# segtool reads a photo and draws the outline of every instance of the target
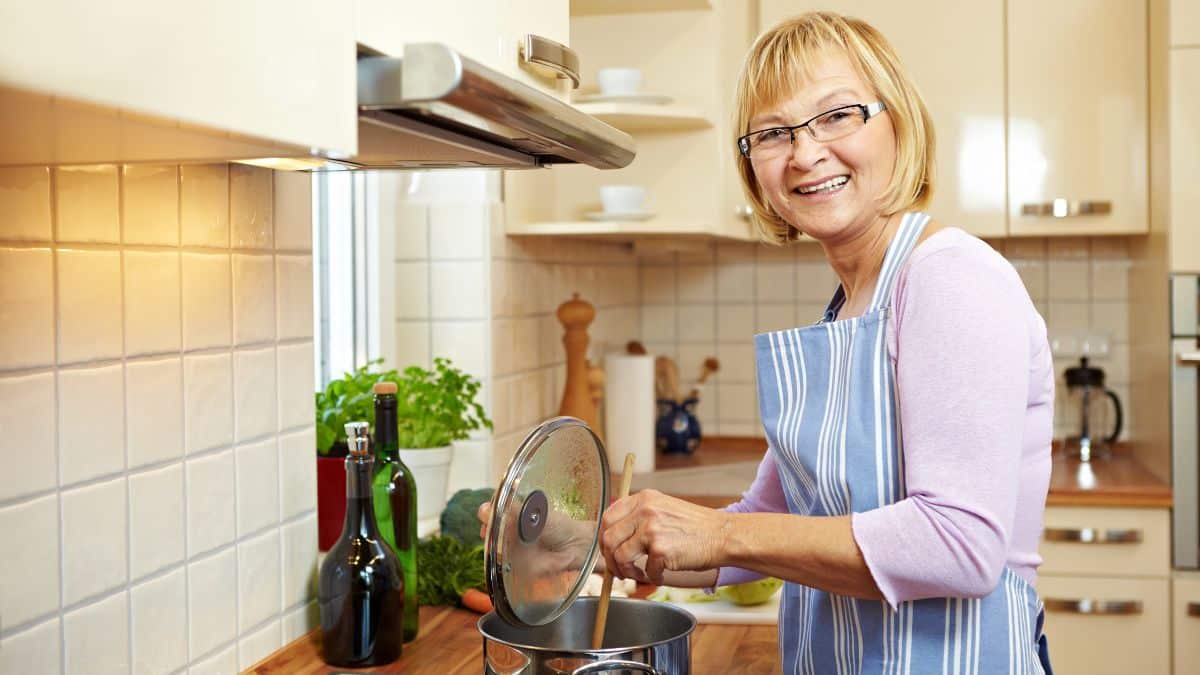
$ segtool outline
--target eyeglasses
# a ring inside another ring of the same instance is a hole
[[[753,160],[769,160],[789,152],[794,144],[797,129],[805,129],[814,140],[824,143],[839,139],[854,133],[863,127],[867,121],[887,109],[882,101],[868,104],[855,104],[838,107],[818,115],[799,125],[768,128],[752,132],[738,138],[739,150],[744,157]]]

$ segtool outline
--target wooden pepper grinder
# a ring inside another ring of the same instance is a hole
[[[578,293],[574,293],[572,299],[560,305],[555,314],[565,330],[563,341],[566,353],[566,377],[562,401],[558,413],[575,417],[585,422],[594,431],[599,433],[598,415],[596,407],[593,401],[589,385],[587,354],[589,339],[587,328],[595,317],[595,309],[591,304],[580,298]]]

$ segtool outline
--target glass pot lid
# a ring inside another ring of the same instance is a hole
[[[581,420],[571,417],[556,417],[542,423],[529,434],[517,451],[492,502],[492,512],[485,539],[485,562],[489,592],[497,612],[508,623],[518,626],[544,625],[558,617],[574,602],[592,570],[599,553],[598,536],[600,519],[608,501],[609,468],[604,447],[593,431]]]

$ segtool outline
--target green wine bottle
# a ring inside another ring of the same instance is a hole
[[[417,490],[413,474],[401,460],[398,453],[397,386],[389,381],[374,385],[375,437],[375,448],[378,460],[372,487],[376,520],[385,540],[395,552],[403,568],[405,592],[403,630],[403,639],[406,643],[416,638],[419,626],[419,604],[417,594]]]

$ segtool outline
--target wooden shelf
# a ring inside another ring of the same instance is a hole
[[[507,235],[522,236],[567,236],[615,241],[634,241],[640,239],[660,237],[709,239],[714,238],[737,239],[718,232],[718,228],[712,224],[701,224],[685,221],[674,221],[668,218],[657,217],[646,221],[564,221],[531,223],[523,225],[510,226],[506,231]]]
[[[672,11],[687,10],[708,10],[712,8],[710,0],[570,0],[570,15],[576,16]]]
[[[617,128],[627,132],[638,131],[658,131],[691,130],[709,128],[713,125],[710,120],[697,110],[679,106],[607,102],[575,104],[580,111],[588,113]]]

